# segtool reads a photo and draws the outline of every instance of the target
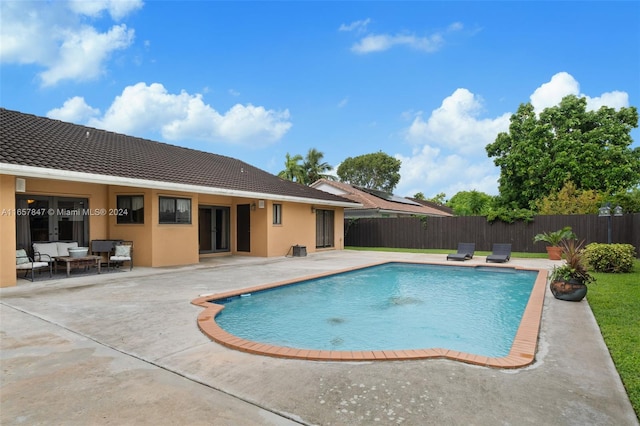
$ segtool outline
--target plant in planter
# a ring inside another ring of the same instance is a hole
[[[554,268],[551,275],[551,281],[550,288],[553,294],[557,299],[569,301],[581,301],[587,293],[587,284],[594,282],[593,276],[589,274],[583,254],[583,250],[584,240],[580,242],[574,239],[566,239],[561,241],[560,245],[565,258],[565,264]]]
[[[536,242],[546,242],[548,244],[547,250],[550,260],[561,260],[562,250],[561,243],[563,240],[576,239],[577,237],[570,226],[567,226],[559,230],[552,232],[546,232],[535,235],[533,241]]]

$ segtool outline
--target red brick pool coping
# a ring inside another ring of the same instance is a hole
[[[384,261],[361,266],[262,285],[216,294],[201,296],[190,303],[205,308],[198,316],[197,320],[200,330],[216,342],[230,348],[249,353],[276,357],[320,361],[388,361],[442,358],[477,365],[498,368],[519,368],[534,363],[546,287],[548,270],[542,269],[535,269],[492,264],[491,267],[505,267],[513,269],[538,271],[537,277],[509,354],[504,357],[488,357],[452,350],[438,348],[403,350],[365,351],[339,351],[313,350],[275,346],[256,342],[237,337],[220,328],[213,318],[225,307],[209,300],[222,299],[296,283],[312,279],[388,263],[416,263],[448,265],[444,263],[431,262],[399,261],[388,262]],[[455,266],[484,267],[489,265],[468,265],[463,264]]]

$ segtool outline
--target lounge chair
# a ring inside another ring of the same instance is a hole
[[[492,254],[487,256],[486,262],[493,262],[502,263],[506,262],[510,260],[511,250],[511,243],[494,243],[492,250]]]
[[[458,246],[457,253],[447,254],[447,260],[466,261],[464,260],[472,259],[475,251],[475,243],[459,243]]]

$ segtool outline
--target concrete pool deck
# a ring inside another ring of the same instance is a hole
[[[639,425],[586,300],[578,303],[556,301],[547,289],[535,363],[515,371],[482,367],[445,359],[374,362],[330,362],[275,358],[235,351],[212,341],[198,329],[197,318],[203,309],[190,303],[196,297],[389,260],[413,260],[442,262],[446,256],[352,251],[330,251],[297,258],[254,258],[237,256],[208,259],[194,267],[166,268],[136,268],[132,271],[31,282],[20,279],[17,287],[0,289],[0,315],[1,349],[0,423],[4,425],[23,424],[175,424],[260,425],[312,424],[327,425],[363,424],[588,425]],[[512,259],[509,265],[548,269],[558,262],[541,259]],[[484,264],[484,257],[477,256],[469,262]]]

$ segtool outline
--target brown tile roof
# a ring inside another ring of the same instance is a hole
[[[420,215],[443,216],[452,216],[452,214],[434,207],[420,204],[417,200],[413,202],[422,205],[408,204],[386,200],[369,193],[361,190],[349,184],[336,181],[331,181],[326,179],[322,179],[312,184],[312,187],[318,187],[319,185],[326,184],[345,192],[342,196],[350,199],[363,205],[363,207],[357,207],[353,209],[349,208],[349,210],[381,209],[381,210]]]
[[[2,163],[17,165],[86,173],[111,177],[129,178],[207,187],[220,189],[345,203],[351,200],[282,179],[237,159],[97,129],[0,108],[0,170]]]

